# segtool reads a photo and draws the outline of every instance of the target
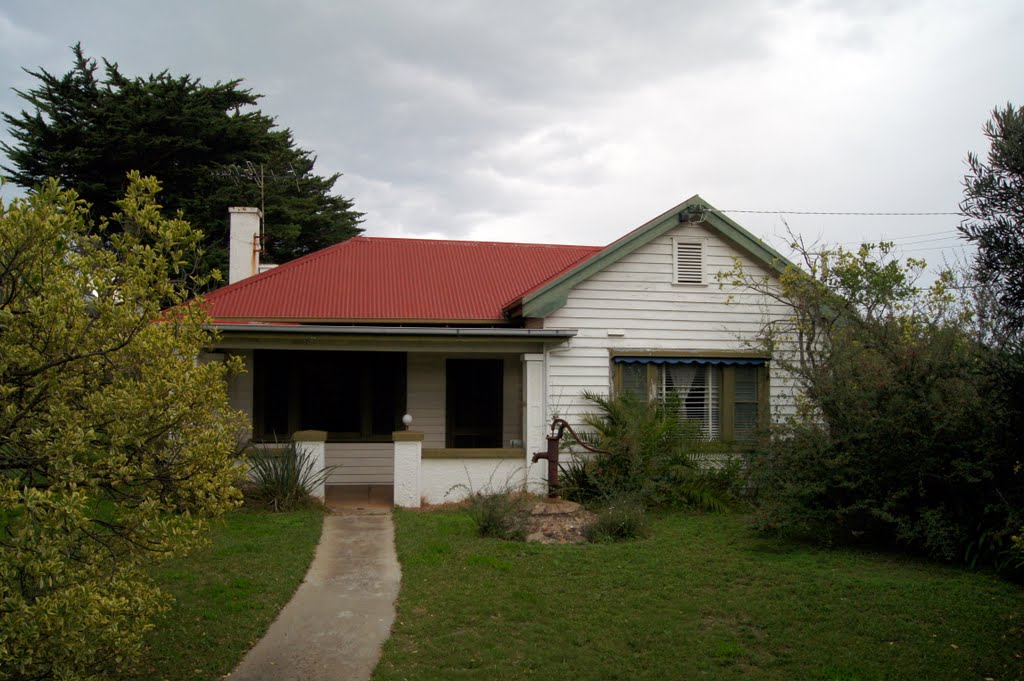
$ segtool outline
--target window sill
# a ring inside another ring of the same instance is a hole
[[[434,448],[428,449],[424,448],[422,452],[422,459],[525,459],[525,449],[521,448]]]

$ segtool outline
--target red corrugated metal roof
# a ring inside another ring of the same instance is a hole
[[[601,247],[509,243],[356,237],[207,294],[206,303],[214,320],[269,320],[315,322],[444,322],[495,323],[503,320],[502,308],[526,292],[601,251]]]

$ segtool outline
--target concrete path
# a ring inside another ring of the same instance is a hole
[[[395,552],[393,523],[390,510],[345,510],[325,517],[322,536],[309,572],[293,598],[284,608],[263,637],[228,677],[231,681],[297,680],[320,681],[360,681],[369,679],[380,655],[380,647],[387,638],[395,616],[394,605],[400,586],[400,569]]]

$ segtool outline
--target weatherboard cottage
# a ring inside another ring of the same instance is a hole
[[[575,424],[591,407],[581,393],[627,391],[657,399],[672,390],[680,397],[681,417],[697,420],[708,435],[727,440],[744,440],[771,417],[792,409],[787,383],[766,357],[746,345],[768,315],[785,313],[756,292],[720,289],[714,273],[732,268],[736,257],[750,270],[774,276],[787,261],[761,241],[695,195],[604,247],[357,237],[263,272],[258,262],[259,211],[250,208],[232,209],[230,283],[205,297],[220,338],[214,353],[242,356],[247,370],[229,386],[232,404],[250,415],[253,442],[299,441],[334,470],[326,481],[326,496],[354,491],[383,492],[401,506],[458,499],[468,491],[523,484],[542,490],[546,466],[529,463],[532,453],[544,450],[548,425],[555,414]]]

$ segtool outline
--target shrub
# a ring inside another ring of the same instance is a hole
[[[619,497],[608,502],[597,510],[595,519],[586,525],[584,529],[584,535],[588,541],[596,543],[609,542],[616,542],[647,537],[650,532],[648,521],[644,505],[640,500],[632,497]]]
[[[669,507],[683,506],[715,511],[725,510],[730,502],[738,468],[727,453],[732,451],[727,445],[709,440],[702,433],[698,425],[678,418],[678,404],[644,401],[628,393],[612,398],[585,392],[584,397],[595,404],[599,410],[582,418],[590,430],[580,435],[591,445],[608,453],[574,455],[560,467],[563,497],[583,503],[595,503],[625,496],[633,497],[646,506]]]
[[[467,498],[466,511],[474,523],[480,536],[507,540],[522,541],[527,537],[530,514],[530,499],[522,493],[508,490],[494,493],[474,492]]]
[[[186,304],[188,286],[207,282],[190,276],[201,235],[181,220],[161,218],[155,197],[159,183],[132,173],[117,221],[124,231],[88,223],[88,207],[52,180],[0,209],[0,679],[107,679],[132,666],[145,631],[169,600],[146,576],[149,566],[202,544],[207,523],[241,501],[235,482],[236,437],[245,416],[229,407],[225,382],[239,362],[196,362],[198,353],[216,343],[202,306]]]
[[[841,249],[803,252],[808,271],[789,268],[775,284],[763,279],[745,279],[749,286],[790,307],[791,318],[767,322],[760,340],[775,364],[793,376],[802,393],[796,414],[777,426],[766,449],[749,458],[750,484],[758,493],[757,525],[764,529],[835,542],[855,541],[905,549],[942,560],[1008,565],[1013,533],[1020,528],[1024,511],[1024,483],[1013,471],[1020,449],[1020,369],[1004,354],[985,345],[972,325],[971,303],[952,295],[957,288],[951,274],[945,273],[925,292],[914,283],[925,263],[911,260],[903,264],[891,256],[891,243],[849,252]]]
[[[249,480],[244,487],[246,499],[276,512],[295,510],[315,503],[311,495],[314,489],[324,483],[336,466],[320,468],[310,451],[300,448],[293,442],[282,448],[253,448],[248,458],[249,470]]]

